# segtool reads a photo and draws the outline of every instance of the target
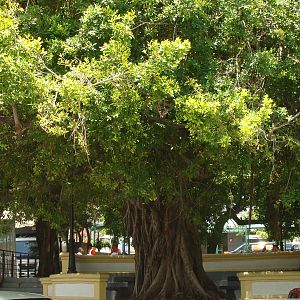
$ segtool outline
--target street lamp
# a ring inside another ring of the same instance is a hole
[[[69,247],[69,257],[68,268],[68,272],[66,273],[77,273],[76,266],[75,258],[75,254],[74,249],[75,249],[74,232],[74,209],[73,200],[71,204],[70,219],[70,228]]]

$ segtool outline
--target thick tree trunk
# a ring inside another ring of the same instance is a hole
[[[59,263],[59,249],[58,240],[57,236],[56,231],[50,228],[49,223],[41,220],[38,220],[36,224],[37,232],[37,240],[39,248],[39,262],[38,277],[47,277],[52,274],[56,274],[60,272]]]
[[[133,237],[133,243],[136,252],[135,256],[136,268],[136,281],[133,299],[140,300],[168,300],[221,299],[220,295],[215,285],[207,276],[202,265],[202,261],[201,246],[199,240],[199,234],[196,227],[190,223],[181,206],[183,204],[170,205],[166,205],[156,202],[146,204],[139,201],[134,202],[129,202],[126,217],[126,225],[130,235]]]

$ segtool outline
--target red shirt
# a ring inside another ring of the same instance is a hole
[[[119,255],[120,251],[118,248],[119,247],[114,246],[111,248],[111,254],[114,253],[118,253]]]
[[[96,251],[92,248],[88,250],[88,254],[94,255],[95,253],[96,255]]]

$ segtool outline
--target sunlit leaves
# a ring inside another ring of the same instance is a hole
[[[1,93],[0,100],[3,104],[20,103],[32,103],[33,99],[37,97],[37,91],[39,88],[36,84],[36,78],[40,76],[43,65],[41,61],[44,53],[39,39],[34,39],[29,36],[23,37],[20,36],[17,29],[17,19],[11,14],[5,11],[0,14],[0,22],[2,29],[0,32],[0,85]]]
[[[149,54],[148,54],[150,62],[155,63],[155,67],[161,70],[168,70],[169,67],[171,70],[177,67],[180,62],[187,54],[187,52],[190,48],[190,42],[186,40],[182,42],[178,37],[174,42],[164,41],[160,43],[153,41],[149,46]]]
[[[137,196],[152,201],[162,194],[168,201],[178,195],[178,178],[183,178],[191,188],[184,194],[197,207],[217,215],[224,203],[247,201],[247,182],[252,161],[266,164],[264,177],[268,178],[275,163],[274,157],[287,150],[293,151],[299,161],[299,120],[280,129],[280,138],[271,129],[283,122],[288,122],[299,109],[299,1],[259,0],[230,0],[122,1],[118,0],[98,1],[90,5],[89,1],[57,1],[49,3],[40,0],[31,2],[26,12],[17,17],[14,10],[0,11],[0,100],[5,117],[11,117],[10,103],[17,103],[22,109],[21,117],[27,120],[26,135],[18,142],[29,149],[39,149],[39,157],[28,158],[27,149],[20,153],[28,165],[18,169],[23,176],[30,170],[36,191],[43,182],[62,183],[70,195],[76,175],[85,173],[83,191],[91,186],[111,199],[117,190],[118,199]],[[2,153],[7,149],[14,149],[14,140],[7,133],[14,130],[7,124],[0,129],[5,139],[0,142]],[[225,186],[230,193],[225,195],[205,190],[210,179],[217,189]],[[23,186],[23,178],[8,171],[15,181]],[[48,51],[46,57],[41,45]]]
[[[233,142],[251,142],[259,133],[260,129],[270,117],[273,111],[273,103],[271,99],[266,96],[261,101],[244,89],[238,90],[234,90],[230,93],[210,94],[198,88],[192,96],[181,98],[177,101],[179,121],[182,118],[192,135],[199,141],[219,145],[222,147],[227,147]]]
[[[273,102],[269,97],[265,96],[263,100],[262,99],[261,107],[256,111],[249,112],[246,116],[241,119],[240,123],[240,127],[241,137],[242,141],[251,141],[255,136],[256,134],[256,137],[264,124],[267,124],[273,112]]]
[[[102,130],[98,132],[105,140],[109,137],[116,142],[122,141],[124,148],[128,142],[127,149],[134,150],[138,136],[144,136],[143,131],[134,133],[135,130],[141,130],[141,113],[147,106],[151,111],[168,97],[173,97],[179,90],[178,85],[172,74],[182,60],[186,56],[190,46],[189,42],[178,39],[172,42],[168,41],[159,42],[153,41],[145,51],[148,59],[137,64],[130,61],[130,41],[132,37],[131,26],[135,16],[131,13],[121,17],[115,15],[111,39],[103,45],[101,56],[97,59],[87,59],[77,64],[71,65],[70,71],[63,76],[56,79],[57,85],[53,90],[52,100],[40,104],[41,124],[48,132],[72,135],[76,132],[85,131],[89,124],[94,128],[96,119]],[[127,140],[124,144],[124,136],[121,132],[126,132]],[[143,93],[148,100],[142,98]],[[157,115],[163,112],[158,111]],[[111,123],[116,125],[110,126]]]

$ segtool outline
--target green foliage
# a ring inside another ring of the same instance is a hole
[[[125,210],[123,203],[129,200],[142,199],[149,202],[163,199],[167,203],[184,197],[186,213],[202,229],[212,228],[226,208],[243,208],[250,203],[249,181],[254,171],[254,200],[261,217],[266,216],[275,177],[280,176],[282,210],[288,212],[295,203],[300,189],[297,184],[299,157],[299,122],[291,117],[299,111],[299,3],[294,1],[257,0],[140,1],[49,1],[36,0],[27,5],[27,1],[20,1],[23,10],[7,6],[0,13],[0,112],[2,117],[11,117],[11,105],[16,104],[23,125],[22,138],[16,139],[14,129],[8,123],[0,126],[0,160],[5,170],[5,177],[18,202],[11,202],[12,209],[26,211],[31,216],[44,216],[57,226],[63,224],[71,199],[78,207],[77,218],[86,217],[91,209],[99,206],[112,220],[119,219],[116,214]],[[286,223],[288,229],[294,225]]]
[[[258,99],[254,95],[254,98],[246,89],[234,90],[230,93],[226,92],[221,92],[217,94],[213,94],[203,91],[200,87],[196,87],[195,94],[179,100],[177,103],[179,114],[179,118],[186,122],[190,133],[199,141],[227,147],[233,142],[251,142],[259,132],[263,125],[267,123],[273,111],[273,103],[266,95],[263,100]],[[259,104],[261,106],[258,110]]]
[[[12,228],[12,224],[11,221],[1,219],[0,224],[0,235],[1,235],[5,236],[6,234],[11,232]]]

